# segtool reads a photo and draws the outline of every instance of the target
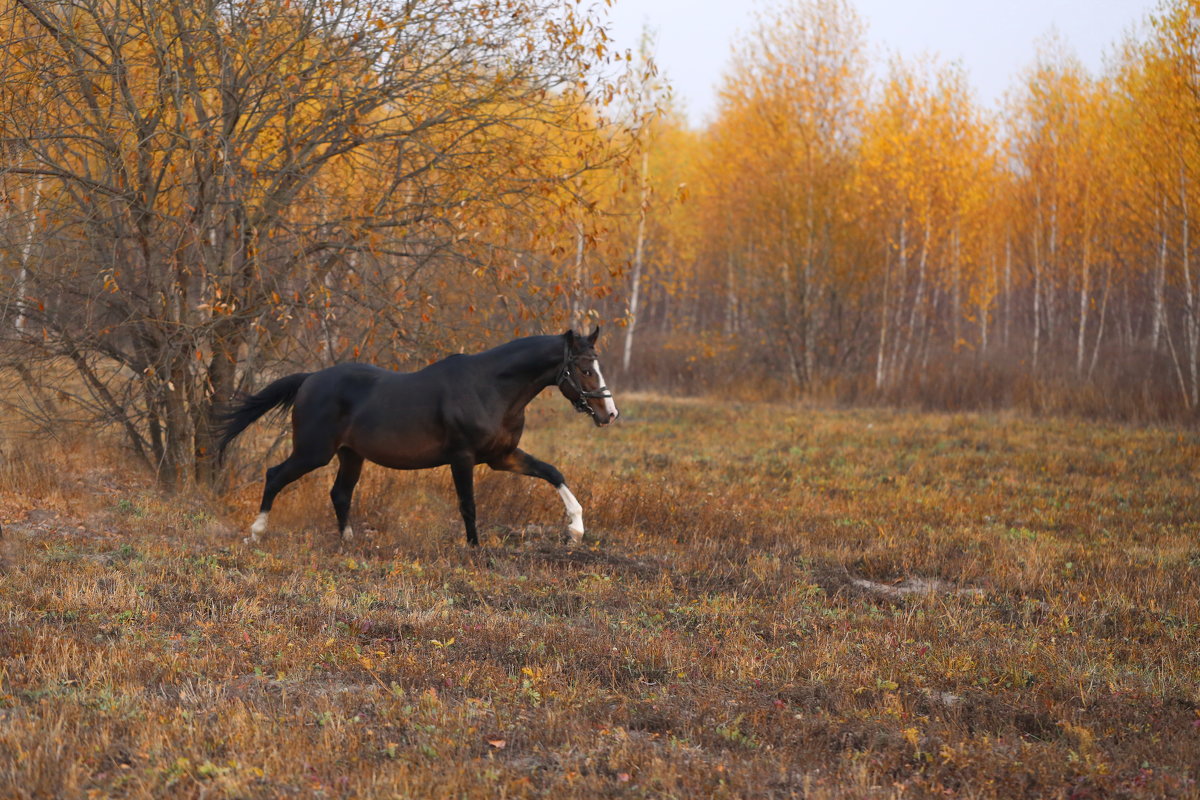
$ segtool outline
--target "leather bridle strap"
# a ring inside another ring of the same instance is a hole
[[[595,417],[595,412],[587,402],[587,399],[606,399],[614,397],[605,385],[596,390],[590,391],[584,389],[572,368],[579,357],[571,355],[569,342],[564,347],[564,359],[556,380],[558,386],[572,403],[575,409],[581,413],[588,413]],[[572,390],[576,395],[574,399],[565,391],[564,384]]]

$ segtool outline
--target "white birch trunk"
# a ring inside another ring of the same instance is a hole
[[[1095,371],[1104,334],[1108,303],[1111,291],[1111,274],[1112,270],[1111,263],[1105,273],[1104,285],[1096,335],[1087,376],[1090,380]]]
[[[914,338],[918,338],[918,316],[920,314],[922,334],[924,327],[924,307],[925,281],[931,231],[931,223],[926,220],[922,241],[920,257],[918,263],[917,285],[913,304],[910,310],[906,340],[903,354],[900,360],[901,368],[907,370],[910,360]]]
[[[636,240],[629,308],[629,317],[625,338],[622,365],[624,373],[628,373],[629,369],[639,307],[641,281],[643,269],[645,234],[649,188],[648,172],[649,162],[649,149],[645,148],[642,155],[639,218]]]
[[[1084,361],[1090,299],[1090,278],[1089,243],[1086,238],[1083,243],[1081,284],[1080,293],[1080,318],[1077,339],[1076,370],[1077,374],[1082,374]]]
[[[570,316],[572,326],[577,329],[581,329],[584,322],[582,295],[583,295],[583,271],[585,244],[584,227],[582,218],[576,223],[576,251],[573,269],[573,280]]]
[[[1180,168],[1180,204],[1182,213],[1181,228],[1181,263],[1185,293],[1185,340],[1187,351],[1185,355],[1190,377],[1190,401],[1188,407],[1193,409],[1200,401],[1200,325],[1198,325],[1194,286],[1192,281],[1190,265],[1190,212],[1187,195],[1187,182],[1183,164]]]
[[[1153,298],[1153,311],[1151,335],[1151,348],[1154,353],[1158,351],[1161,337],[1164,318],[1164,302],[1168,239],[1164,205],[1165,199],[1160,203],[1156,213],[1156,226],[1159,237],[1158,255],[1154,279]]]
[[[1033,235],[1034,306],[1033,317],[1033,332],[1031,368],[1036,373],[1039,360],[1041,329],[1041,257],[1040,236],[1042,220],[1041,203],[1039,194],[1037,206],[1037,211]]]
[[[1005,245],[1004,290],[1004,313],[1002,337],[1006,351],[1010,342],[1010,327],[1012,294],[1012,255],[1011,240],[1006,232]]]
[[[889,381],[894,380],[898,373],[898,361],[901,352],[900,341],[902,334],[903,304],[908,295],[909,274],[907,232],[907,208],[905,208],[902,218],[901,227],[901,244],[899,258],[899,275],[896,283],[899,300],[894,304],[895,308],[892,312],[892,339],[891,350],[887,359],[886,375]]]
[[[23,331],[27,323],[26,298],[30,263],[37,231],[37,219],[44,177],[38,176],[33,188],[31,198],[27,198],[26,209],[27,218],[25,236],[20,248],[20,260],[15,288],[15,295],[17,299],[17,314],[14,324],[17,331]],[[23,194],[28,194],[29,190],[23,190]]]
[[[879,341],[876,368],[875,385],[877,390],[883,388],[886,382],[885,369],[885,356],[890,313],[889,302],[890,296],[891,258],[887,257],[885,261],[884,281]],[[900,227],[900,245],[901,259],[906,245],[906,218],[902,217]]]

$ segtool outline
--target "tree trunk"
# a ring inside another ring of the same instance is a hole
[[[1032,234],[1033,240],[1033,268],[1034,276],[1033,299],[1033,331],[1031,369],[1036,374],[1039,362],[1042,312],[1041,308],[1042,288],[1042,271],[1040,239],[1042,221],[1041,204],[1039,194],[1035,224]]]
[[[1009,349],[1010,341],[1010,328],[1012,296],[1012,254],[1011,239],[1006,231],[1005,243],[1004,288],[1004,308],[1003,331],[1002,336],[1005,349]]]
[[[1082,375],[1083,371],[1090,299],[1090,279],[1089,242],[1086,237],[1083,243],[1081,284],[1079,298],[1080,305],[1079,310],[1080,317],[1077,338],[1076,371],[1077,375]]]
[[[902,373],[907,373],[911,363],[912,350],[914,341],[922,336],[925,327],[924,320],[927,313],[924,307],[925,301],[925,282],[928,256],[929,252],[929,241],[931,234],[931,222],[927,219],[925,225],[922,240],[921,251],[918,263],[917,284],[913,302],[910,311],[903,354],[900,360],[900,366]],[[917,345],[919,353],[920,341]]]
[[[576,249],[573,270],[570,316],[572,327],[581,330],[585,323],[583,304],[583,285],[585,250],[585,244],[584,225],[582,219],[576,221],[575,230]]]
[[[647,218],[649,191],[649,150],[647,145],[642,154],[640,200],[639,198],[639,213],[629,305],[629,317],[626,331],[622,364],[623,373],[627,375],[630,367],[631,355],[638,316],[644,254],[645,230]]]
[[[30,263],[36,236],[36,228],[44,178],[40,174],[33,185],[32,196],[26,205],[27,222],[24,240],[19,249],[19,265],[16,283],[14,287],[18,310],[14,326],[19,331],[23,331],[26,325],[27,315],[25,306]]]
[[[1200,322],[1197,318],[1195,291],[1192,280],[1190,262],[1190,212],[1187,194],[1187,181],[1184,167],[1181,163],[1180,170],[1181,241],[1181,263],[1183,283],[1185,290],[1185,312],[1184,319],[1186,351],[1185,355],[1190,377],[1190,400],[1189,407],[1193,408],[1200,404]]]
[[[951,300],[952,332],[952,350],[957,351],[959,344],[962,340],[961,329],[962,310],[961,305],[961,247],[959,231],[956,225],[952,233],[952,291]]]
[[[726,300],[725,331],[728,336],[732,336],[740,330],[734,252],[734,248],[729,246],[726,256]]]
[[[1164,317],[1164,301],[1167,261],[1168,240],[1164,199],[1159,204],[1156,210],[1156,225],[1159,239],[1158,254],[1153,281],[1153,307],[1151,325],[1151,351],[1158,352]]]
[[[1091,380],[1097,365],[1104,333],[1112,281],[1112,268],[1110,264],[1106,270],[1097,330],[1087,377]]]
[[[886,255],[884,267],[884,280],[878,351],[876,363],[875,387],[878,391],[883,388],[886,382],[885,367],[886,360],[885,356],[888,343],[888,334],[890,311],[889,305],[891,277],[891,257]],[[907,218],[902,216],[900,227],[899,248],[902,262],[907,245],[906,234]]]

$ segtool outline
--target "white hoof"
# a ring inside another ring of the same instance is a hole
[[[268,521],[268,512],[260,512],[250,527],[249,536],[243,541],[250,543],[259,541],[259,537],[266,532]]]
[[[570,544],[579,544],[584,534],[582,507],[565,484],[556,488],[563,501],[570,520],[568,527]]]
[[[341,538],[344,540],[350,540],[354,538],[354,534],[353,530],[351,526],[347,526],[341,533]]]

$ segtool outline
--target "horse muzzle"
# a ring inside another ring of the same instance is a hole
[[[607,412],[598,412],[592,411],[591,415],[597,427],[603,427],[609,425],[616,420],[619,415],[618,411],[614,409],[611,413]]]

